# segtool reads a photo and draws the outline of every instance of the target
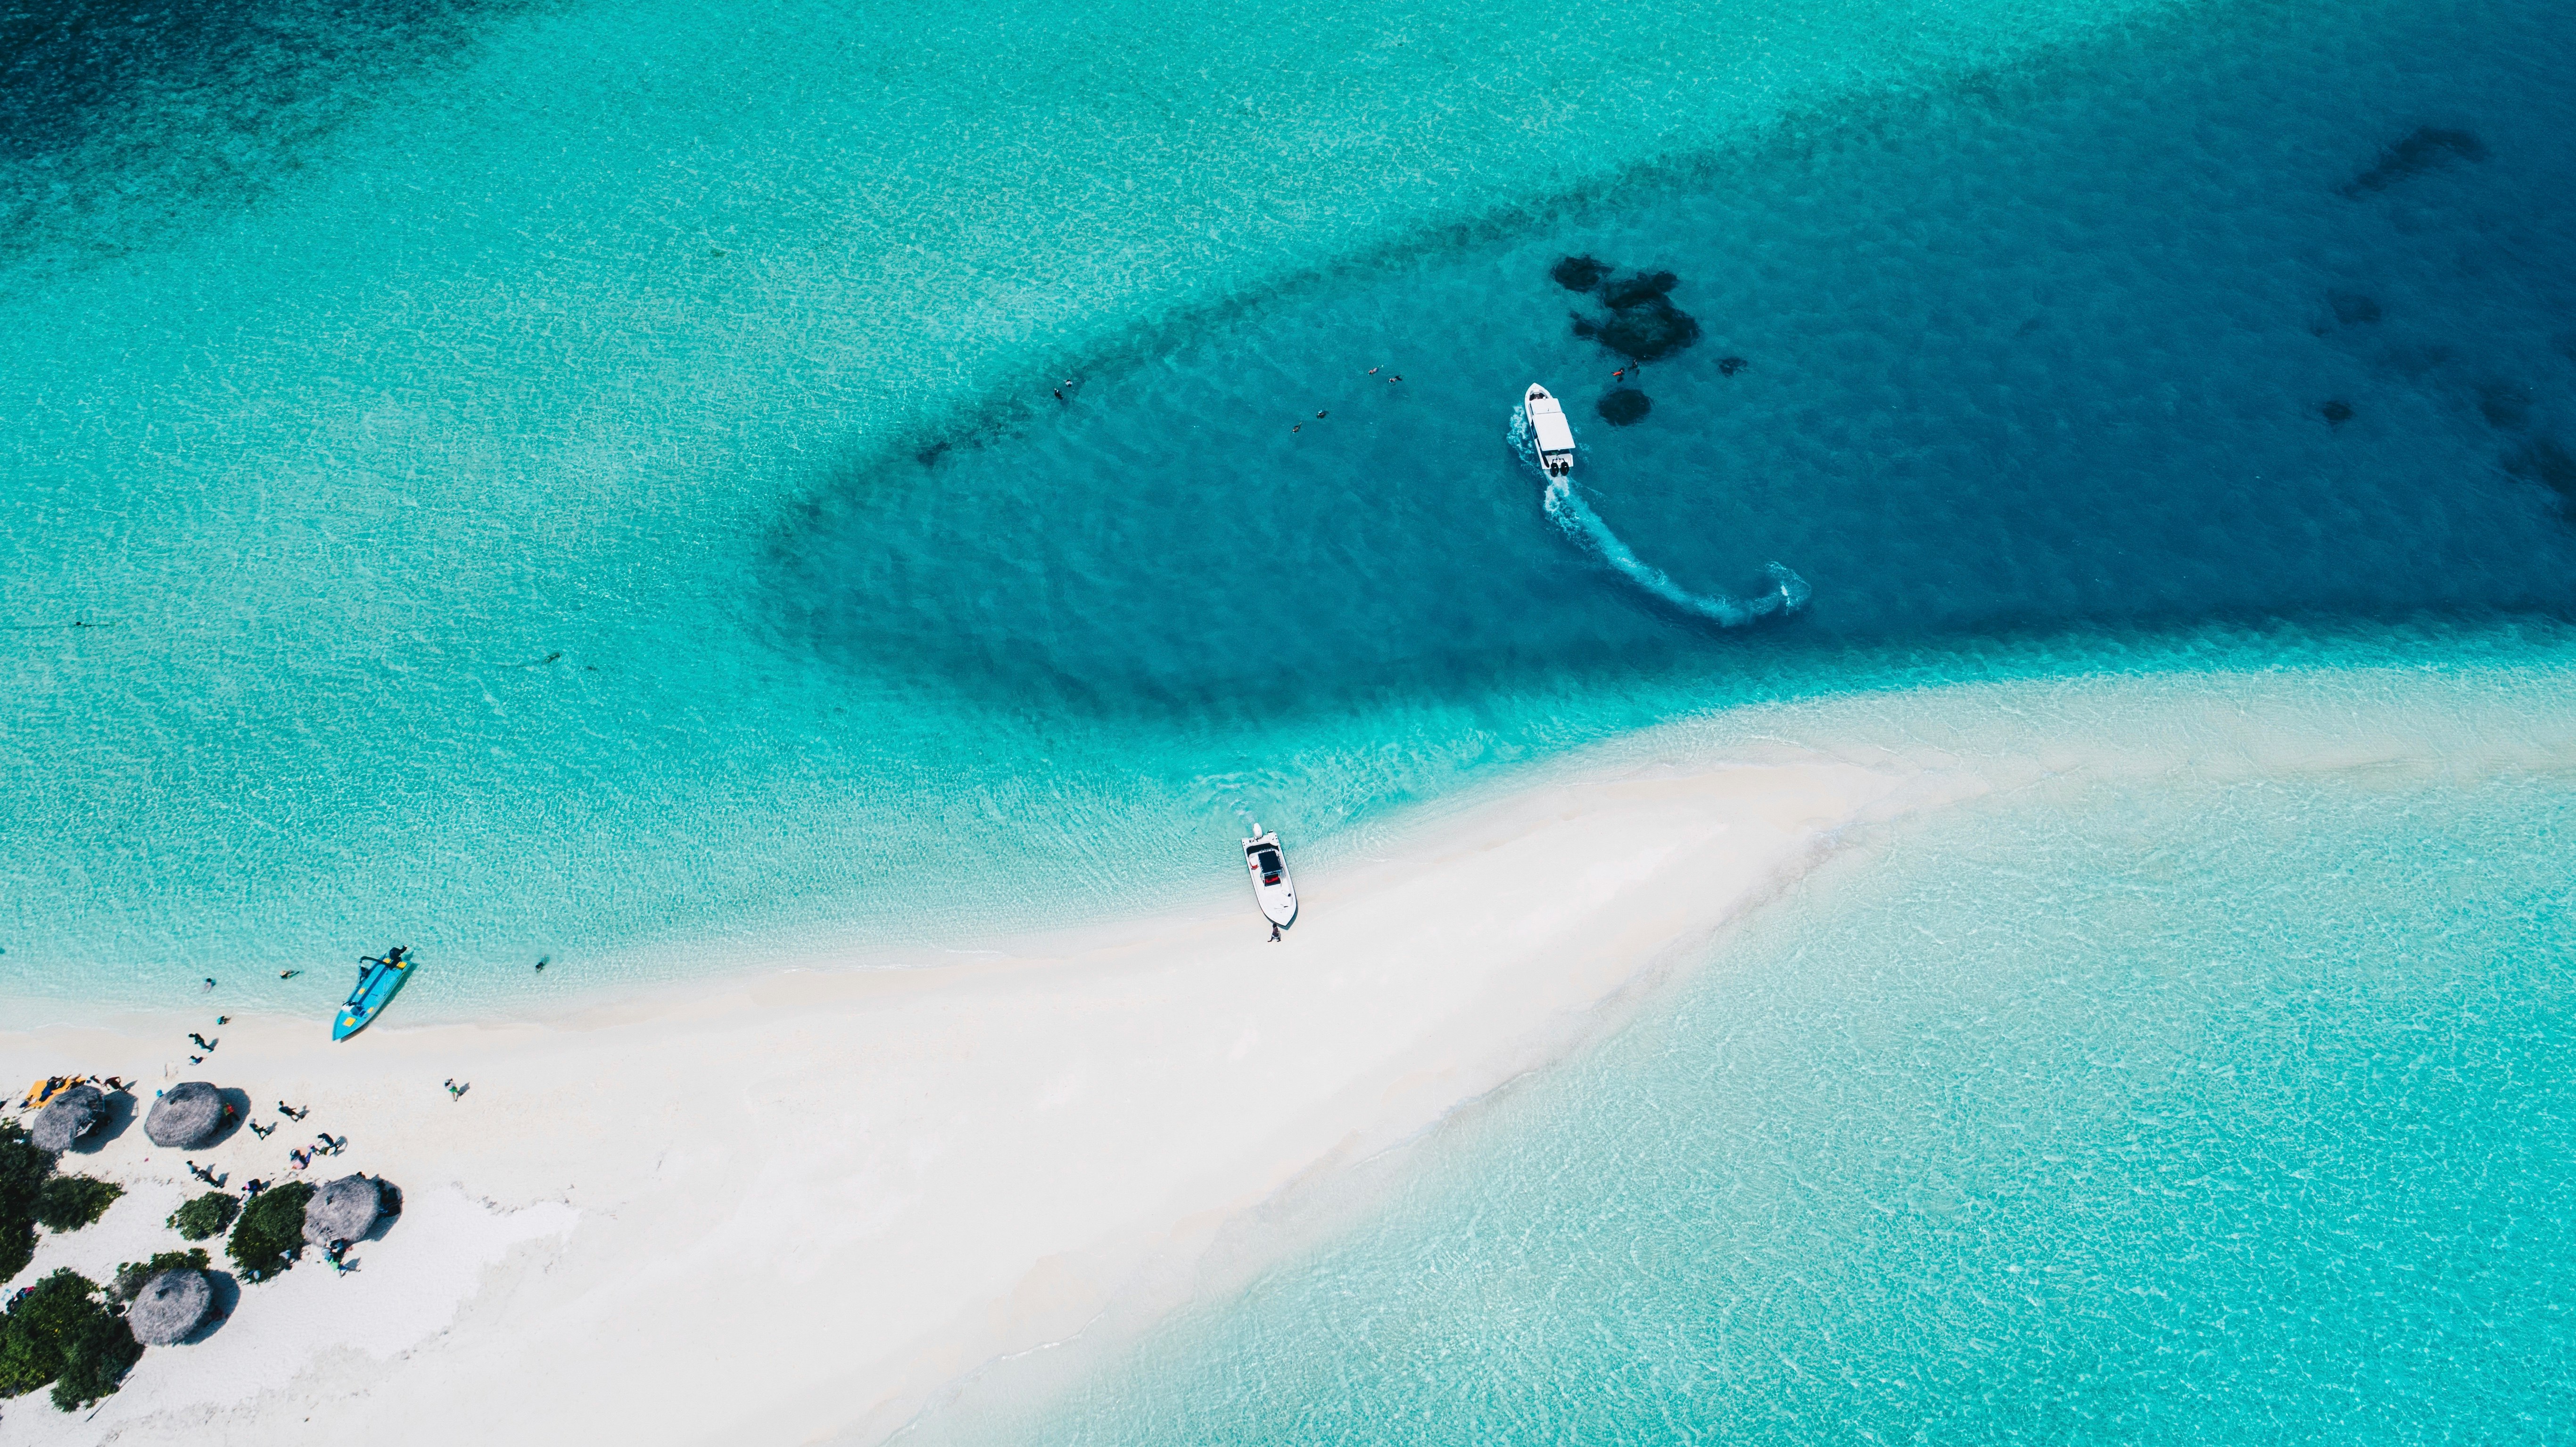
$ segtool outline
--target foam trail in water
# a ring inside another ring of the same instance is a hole
[[[1775,584],[1771,590],[1749,599],[1697,593],[1679,586],[1665,572],[1646,563],[1594,513],[1566,477],[1549,477],[1543,501],[1547,512],[1568,535],[1590,547],[1622,574],[1668,604],[1726,626],[1740,626],[1770,615],[1795,611],[1811,598],[1812,588],[1794,571],[1775,561],[1764,568]],[[1526,408],[1514,408],[1510,438],[1515,450],[1536,470],[1539,464],[1529,441]]]

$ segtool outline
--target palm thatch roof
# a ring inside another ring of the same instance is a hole
[[[217,1088],[208,1082],[194,1081],[175,1085],[162,1094],[150,1108],[145,1123],[145,1134],[153,1144],[167,1148],[191,1149],[205,1145],[221,1132],[225,1122],[223,1103]]]
[[[325,1183],[306,1204],[303,1235],[308,1243],[326,1247],[334,1241],[358,1242],[381,1216],[382,1194],[378,1182],[362,1174],[354,1174]]]
[[[38,1149],[59,1154],[96,1126],[106,1114],[105,1093],[95,1086],[83,1084],[62,1091],[36,1115],[30,1131],[30,1140]]]
[[[137,1342],[147,1346],[169,1345],[181,1341],[201,1326],[213,1307],[213,1288],[209,1277],[203,1271],[182,1267],[161,1272],[147,1281],[127,1310],[128,1327]]]

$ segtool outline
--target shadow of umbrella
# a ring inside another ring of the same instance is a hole
[[[95,1124],[69,1146],[69,1153],[94,1154],[129,1128],[138,1116],[138,1109],[132,1092],[130,1088],[105,1092],[100,1114]]]
[[[200,1326],[181,1341],[180,1345],[191,1345],[203,1342],[219,1332],[228,1322],[241,1297],[241,1287],[230,1272],[210,1269],[205,1272],[213,1291],[212,1305],[207,1318]]]
[[[227,1140],[246,1125],[250,1115],[251,1103],[246,1091],[235,1088],[224,1088],[217,1095],[227,1110],[223,1125],[205,1145],[210,1148]]]
[[[389,1181],[377,1178],[381,1203],[379,1216],[361,1239],[367,1242],[381,1241],[399,1221],[403,1203],[401,1189]]]

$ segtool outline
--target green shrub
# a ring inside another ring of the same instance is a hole
[[[189,1200],[169,1217],[166,1224],[176,1229],[184,1239],[194,1241],[203,1240],[220,1235],[231,1225],[241,1203],[227,1192],[211,1191]]]
[[[247,1281],[258,1282],[285,1270],[302,1250],[305,1205],[315,1190],[309,1183],[296,1181],[268,1189],[245,1205],[227,1244],[227,1254]]]
[[[189,1250],[157,1253],[144,1263],[121,1263],[105,1292],[109,1300],[120,1305],[134,1300],[149,1281],[165,1271],[183,1268],[205,1271],[210,1265],[207,1253],[202,1247]]]
[[[100,1299],[96,1285],[66,1268],[50,1274],[0,1316],[0,1398],[17,1397],[52,1382],[52,1402],[66,1412],[91,1403],[113,1392],[142,1352],[118,1314]]]
[[[22,1126],[12,1120],[0,1120],[0,1281],[6,1281],[25,1269],[33,1257],[36,1242],[34,1226],[39,1198],[44,1182],[53,1169],[53,1157],[28,1143]]]
[[[54,1231],[78,1230],[96,1222],[123,1192],[122,1188],[112,1183],[82,1176],[57,1176],[43,1181],[34,1214],[39,1223]]]

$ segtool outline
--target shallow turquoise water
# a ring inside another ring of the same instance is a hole
[[[985,554],[1023,547],[1029,502],[1148,514],[1108,576],[1070,528],[1007,562],[1105,588],[1125,616],[1162,616],[1203,521],[1027,403],[1079,369],[1087,397],[1178,367],[1238,371],[1241,353],[1338,315],[1373,258],[1490,264],[1493,242],[1808,108],[1897,94],[2062,44],[2133,12],[2099,7],[1869,5],[1813,25],[1806,7],[1697,6],[1575,25],[1535,7],[370,4],[120,17],[39,8],[13,62],[0,146],[0,986],[153,998],[211,971],[252,999],[326,1005],[327,975],[280,990],[270,971],[406,939],[435,967],[406,1004],[489,1003],[814,944],[946,940],[1073,913],[1215,895],[1239,810],[1256,810],[1309,845],[1489,764],[1687,706],[1692,675],[1607,682],[1557,642],[1408,672],[1411,688],[1369,695],[1360,669],[1253,699],[1169,636],[1071,638],[1072,691],[1027,688],[975,665],[1022,644],[958,603],[1011,587]],[[911,458],[980,441],[1019,484],[976,511],[915,508],[871,544],[828,527],[916,492]],[[1381,616],[1357,636],[1436,635],[1440,618]],[[1211,454],[1235,478],[1287,460]],[[1552,42],[1535,56],[1498,49],[1505,31]]]
[[[858,950],[1232,894],[1232,831],[1256,813],[1318,863],[1363,848],[1403,807],[1680,717],[1722,741],[1771,727],[1770,700],[2046,673],[2077,680],[2046,726],[2088,740],[2122,674],[2190,720],[2196,671],[2301,662],[2286,749],[2325,748],[2361,665],[2536,672],[2556,707],[2576,590],[2576,32],[2536,0],[2413,3],[1490,5],[427,4],[20,14],[0,117],[0,990],[16,998],[159,1000],[214,972],[231,1000],[327,1011],[342,959],[402,937],[430,964],[402,1009],[468,1012],[818,944]],[[939,1429],[1033,1441],[2559,1440],[2568,1434],[2564,752],[2520,759],[2338,783],[2283,769],[2059,786],[2045,809],[1987,806],[1834,866],[1630,1031],[1438,1134],[1379,1211],[1108,1363],[1037,1417],[955,1414]],[[1653,410],[1617,429],[1593,410],[1624,361],[1576,330],[1604,312],[1549,278],[1569,253],[1663,271],[1701,337],[1635,375]],[[1586,529],[1562,527],[1507,440],[1510,402],[1537,378],[1574,409]],[[1957,733],[1921,698],[1864,701],[1806,738]],[[1814,589],[1797,613],[1730,628],[1688,599],[1758,597],[1775,563]],[[2437,689],[2419,732],[2465,727]]]
[[[1337,16],[1270,11],[1140,50],[1135,25],[944,8],[855,21],[820,9],[421,11],[333,61],[208,59],[175,94],[130,84],[120,143],[21,144],[6,346],[0,590],[12,716],[0,739],[1,983],[20,992],[154,996],[212,970],[294,1005],[267,976],[403,937],[439,966],[410,1006],[489,1004],[551,954],[550,990],[811,944],[943,943],[1074,913],[1220,897],[1233,829],[1255,813],[1328,860],[1397,808],[1571,746],[1725,703],[1868,684],[2194,660],[2206,635],[2265,652],[2498,650],[2567,612],[2576,547],[2565,517],[2570,109],[2545,8],[2494,4],[2135,12],[1963,11],[1911,30],[1880,9],[1710,22],[1664,13],[1566,32],[1542,89],[1483,49],[1508,18],[1391,11],[1284,70],[1272,52]],[[1577,409],[1588,507],[1648,567],[1702,597],[1754,589],[1775,560],[1815,585],[1814,602],[1782,625],[1725,629],[1663,603],[1552,522],[1504,440],[1510,401],[1540,374]],[[1619,360],[1575,335],[1548,266],[1571,251],[1672,271],[1705,336],[1644,374],[1655,412],[1616,430],[1588,410]],[[243,130],[246,162],[216,176],[185,108],[244,67],[338,108]],[[2482,137],[2378,189],[2343,191],[2426,125]]]
[[[1045,1443],[1836,1442],[2558,1442],[2576,1414],[2576,1240],[2566,1208],[2576,1171],[2564,1124],[2576,1103],[2575,789],[2566,775],[2469,781],[2243,780],[2076,787],[1973,807],[1833,866],[1751,921],[1683,991],[1600,1049],[1507,1091],[1422,1146],[1363,1219],[1222,1303],[1183,1314],[1038,1415],[934,1415],[926,1439]]]

